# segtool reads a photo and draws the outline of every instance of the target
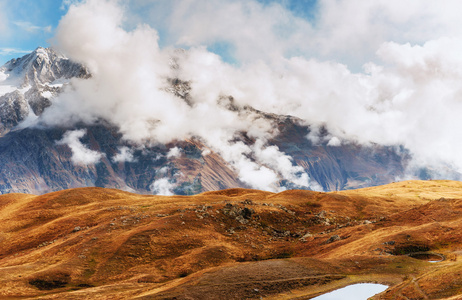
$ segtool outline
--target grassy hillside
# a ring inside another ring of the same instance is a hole
[[[305,299],[354,282],[381,282],[391,286],[377,299],[448,299],[462,293],[462,264],[458,259],[462,252],[462,183],[450,181],[406,181],[373,188],[327,193],[297,190],[286,191],[278,194],[246,189],[231,189],[191,196],[150,196],[133,194],[117,190],[97,188],[71,189],[39,196],[16,194],[0,195],[0,298],[80,299],[119,299],[128,298],[151,299],[240,299],[248,298],[289,299],[300,297]],[[431,263],[408,255],[417,252],[424,252],[446,258],[443,262]]]

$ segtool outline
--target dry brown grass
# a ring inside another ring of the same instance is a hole
[[[449,298],[462,292],[462,263],[458,261],[462,240],[462,183],[450,181],[406,181],[379,187],[329,193],[294,190],[277,194],[245,189],[234,189],[205,193],[191,197],[177,196],[168,197],[139,195],[111,189],[91,188],[72,189],[39,196],[14,194],[0,196],[0,297],[42,297],[46,299],[121,299],[138,297],[142,299],[211,299],[280,298],[310,297],[349,283],[371,281],[386,283],[393,286],[377,298],[394,299],[426,297],[430,299]],[[444,254],[447,261],[434,264],[414,259],[402,254],[423,250],[429,250]]]

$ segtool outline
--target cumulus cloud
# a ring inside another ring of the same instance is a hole
[[[216,43],[222,43],[229,48],[230,53],[240,61],[252,61],[256,59],[270,60],[287,52],[296,51],[307,46],[296,41],[300,38],[307,37],[313,32],[311,24],[291,14],[282,6],[276,3],[269,5],[263,5],[256,1],[245,1],[241,0],[235,1],[211,0],[202,2],[184,1],[176,1],[175,8],[169,21],[169,34],[176,38],[177,45],[195,46],[200,45],[208,45],[212,46]]]
[[[72,153],[71,159],[73,163],[81,165],[97,164],[104,155],[96,151],[90,149],[81,143],[80,139],[84,137],[86,133],[85,129],[78,130],[68,131],[64,134],[62,139],[57,142],[57,144],[67,145],[71,149]]]
[[[61,10],[65,10],[69,8],[71,5],[75,5],[81,2],[79,1],[81,0],[62,0],[62,3],[60,8]]]
[[[300,55],[324,60],[339,61],[352,67],[356,70],[360,70],[362,65],[369,60],[375,60],[375,52],[384,41],[394,41],[400,43],[421,43],[444,36],[460,36],[462,32],[458,11],[462,8],[462,4],[456,0],[444,0],[436,3],[432,0],[412,1],[388,0],[365,1],[359,0],[330,0],[318,1],[312,9],[314,18],[305,19],[287,9],[287,2],[300,6],[295,0],[267,1],[245,0],[216,0],[204,1],[175,0],[171,1],[154,1],[148,5],[142,1],[134,1],[131,5],[138,13],[142,10],[146,16],[144,21],[166,33],[164,39],[171,44],[190,46],[207,45],[210,49],[228,47],[230,54],[241,61],[265,60],[270,63],[278,56],[295,56]]]
[[[136,161],[133,154],[133,150],[125,146],[119,148],[119,153],[116,154],[112,159],[113,162],[132,162]]]
[[[309,177],[304,171],[302,167],[293,165],[292,158],[286,155],[279,150],[277,146],[271,146],[265,147],[263,140],[257,140],[253,147],[254,152],[258,161],[263,165],[265,165],[269,167],[273,170],[279,173],[280,177],[284,178],[297,185],[303,187],[309,187]]]
[[[218,101],[223,94],[230,94],[221,88],[226,86],[225,82],[218,84],[216,89],[211,89],[210,80],[217,76],[216,72],[211,73],[213,67],[224,70],[223,80],[228,80],[229,72],[233,74],[238,71],[223,62],[218,56],[202,48],[192,49],[188,53],[179,52],[169,49],[161,50],[157,44],[158,36],[155,30],[147,26],[140,26],[131,31],[127,31],[122,28],[123,13],[122,8],[112,1],[88,1],[84,4],[70,7],[69,12],[60,23],[56,38],[56,44],[62,52],[90,67],[93,77],[88,80],[74,80],[71,88],[54,100],[53,106],[46,110],[42,117],[42,121],[51,125],[67,124],[81,121],[91,123],[101,118],[105,119],[119,126],[124,138],[139,143],[166,143],[187,138],[198,137],[213,150],[224,156],[238,172],[242,180],[253,187],[275,190],[283,172],[269,168],[264,161],[248,159],[247,155],[261,151],[266,147],[264,143],[251,147],[232,141],[237,132],[248,131],[249,136],[265,140],[275,134],[272,124],[260,117],[254,112],[238,113],[231,111]],[[178,78],[191,83],[191,98],[188,102],[168,91],[168,78]],[[180,154],[179,148],[172,148],[167,155],[174,158]],[[176,60],[181,68],[172,68],[172,58]],[[284,153],[277,152],[281,157],[285,157]],[[203,66],[207,71],[199,71]]]
[[[180,156],[182,152],[180,148],[178,147],[174,147],[172,148],[168,151],[168,152],[166,156],[168,158],[173,158],[178,157]]]
[[[156,173],[160,175],[166,175],[170,168],[167,166],[160,168]]]
[[[156,23],[156,18],[144,19],[145,23],[135,26],[124,10],[136,6],[135,2],[122,6],[115,0],[89,0],[70,7],[68,13],[61,21],[54,40],[55,46],[70,57],[87,65],[93,74],[90,80],[73,80],[72,87],[55,99],[53,104],[41,117],[46,124],[91,123],[103,118],[118,126],[125,139],[144,144],[165,143],[194,137],[200,139],[210,150],[218,153],[237,170],[240,180],[255,188],[278,190],[278,180],[285,179],[300,186],[314,186],[306,174],[294,164],[291,158],[267,142],[278,133],[272,123],[254,111],[243,109],[249,106],[265,112],[296,116],[314,129],[309,137],[313,141],[335,146],[350,142],[368,145],[403,145],[414,157],[413,164],[439,170],[441,166],[449,166],[455,173],[462,172],[462,160],[458,152],[462,145],[462,139],[458,130],[461,126],[462,58],[462,21],[457,14],[461,5],[459,1],[422,1],[417,4],[392,0],[365,1],[327,0],[319,3],[315,20],[298,18],[279,3],[263,4],[256,1],[238,1],[215,0],[197,2],[184,0],[151,2],[146,10],[150,16],[168,13],[165,24]],[[169,77],[189,83],[188,98],[182,98],[169,91]],[[218,55],[209,50],[218,44],[224,44],[238,63],[229,65]],[[164,39],[174,45],[186,45],[188,51],[177,51],[168,46],[159,47],[157,24],[170,36]],[[239,142],[235,136],[244,131],[256,142],[250,145]],[[328,136],[315,128],[328,129]],[[157,185],[168,185],[165,180]],[[239,109],[229,110],[230,105]],[[165,10],[156,10],[161,5]]]
[[[201,152],[202,157],[203,156],[207,156],[211,154],[212,153],[210,149],[207,148],[205,149]]]
[[[173,190],[175,186],[175,184],[171,183],[168,178],[162,178],[157,180],[152,183],[151,188],[152,192],[156,195],[160,195],[169,196],[174,195]]]
[[[337,147],[335,146],[340,146],[341,144],[340,138],[339,140],[337,137],[333,137],[328,141],[327,145],[330,146]]]

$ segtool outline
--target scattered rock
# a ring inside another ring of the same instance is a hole
[[[240,215],[236,217],[236,219],[239,223],[243,224],[247,224],[249,221],[242,216]]]
[[[311,233],[306,233],[306,234],[302,236],[299,240],[303,242],[306,242],[307,239],[313,236]]]
[[[324,243],[327,244],[337,241],[341,240],[340,236],[338,235],[334,235],[332,236]]]
[[[321,218],[325,218],[326,214],[326,212],[324,211],[322,211],[315,216],[317,216]]]
[[[280,205],[278,205],[278,209],[279,208],[285,212],[291,214],[291,215],[295,215],[295,212],[288,209],[284,206]]]
[[[236,220],[242,224],[247,224],[252,217],[254,213],[254,210],[246,207],[243,208],[236,205],[233,205],[229,203],[228,202],[222,210],[223,214],[235,217]]]
[[[73,232],[77,232],[81,230],[81,227],[80,226],[76,226],[73,230]]]
[[[248,199],[245,200],[240,203],[244,204],[249,205],[254,205],[253,201]]]

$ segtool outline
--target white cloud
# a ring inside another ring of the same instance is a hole
[[[331,137],[327,144],[329,146],[331,146],[336,147],[341,145],[341,140],[336,137]]]
[[[444,36],[460,36],[462,32],[461,20],[458,13],[462,7],[461,2],[456,0],[444,0],[437,3],[432,0],[411,1],[389,0],[366,1],[360,0],[329,0],[319,1],[315,7],[315,18],[308,20],[296,16],[277,1],[265,5],[255,0],[216,0],[202,1],[177,0],[173,1],[155,1],[147,5],[145,1],[140,7],[134,1],[131,7],[151,14],[142,21],[166,32],[164,39],[172,44],[194,46],[205,45],[210,47],[217,44],[228,45],[232,54],[240,61],[250,62],[256,60],[273,61],[275,57],[300,55],[325,60],[338,61],[353,67],[357,72],[365,62],[376,59],[375,53],[382,43],[386,41],[421,43]]]
[[[233,165],[238,171],[240,181],[241,180],[253,188],[271,191],[275,191],[278,190],[278,186],[276,184],[278,180],[277,173],[267,167],[263,166],[241,157],[239,161],[233,163]]]
[[[175,158],[181,156],[182,151],[181,149],[177,147],[172,147],[174,148],[171,148],[168,152],[166,156],[168,158]]]
[[[411,153],[418,164],[431,166],[452,165],[454,170],[462,172],[462,160],[458,152],[462,145],[462,139],[458,130],[462,125],[461,113],[462,69],[462,21],[458,15],[460,5],[458,1],[423,1],[416,4],[398,1],[327,0],[320,2],[318,14],[314,24],[294,16],[280,5],[262,5],[255,1],[234,1],[216,0],[197,2],[182,0],[172,1],[167,31],[177,43],[192,46],[185,53],[177,52],[168,47],[161,49],[158,43],[158,31],[146,24],[130,30],[124,29],[124,8],[115,1],[89,1],[71,8],[59,25],[55,39],[57,47],[72,58],[88,65],[94,76],[88,80],[74,80],[72,88],[54,100],[54,104],[41,116],[49,125],[81,121],[90,123],[101,118],[106,119],[119,126],[125,139],[144,144],[163,143],[195,137],[201,139],[211,150],[219,154],[235,168],[242,181],[255,188],[277,190],[280,178],[302,185],[315,185],[300,169],[292,165],[291,158],[266,142],[277,133],[271,121],[251,112],[226,110],[226,96],[233,95],[236,107],[251,106],[262,111],[296,116],[316,128],[326,127],[331,134],[326,137],[312,132],[310,139],[335,146],[352,141],[363,144],[404,145]],[[177,78],[191,83],[189,103],[167,92],[166,78]],[[209,52],[206,47],[218,42],[229,43],[240,63],[233,65],[225,64],[218,55]],[[255,144],[245,145],[234,138],[240,131],[246,131]],[[169,63],[173,55],[181,68],[172,70]],[[357,72],[363,64],[364,72]],[[348,66],[355,66],[354,73]]]
[[[161,168],[157,171],[157,174],[164,175],[166,175],[170,168],[166,166],[165,166]]]
[[[175,37],[178,45],[196,46],[201,45],[212,45],[218,42],[228,43],[238,60],[251,61],[257,59],[262,59],[266,60],[283,55],[288,51],[293,51],[299,48],[305,48],[304,44],[299,42],[300,38],[308,37],[313,31],[312,26],[305,20],[295,17],[280,5],[276,3],[269,5],[263,5],[256,1],[239,0],[233,1],[213,0],[198,2],[184,0],[175,2],[175,8],[169,20],[169,33]]]
[[[256,156],[257,161],[264,165],[268,166],[273,170],[279,173],[279,178],[284,178],[297,185],[303,187],[309,187],[309,177],[304,171],[302,167],[293,165],[292,158],[285,154],[280,151],[277,146],[271,146],[265,147],[265,142],[261,140],[257,140],[253,146],[253,150]]]
[[[71,149],[72,153],[71,159],[74,164],[83,165],[95,164],[99,162],[104,155],[104,154],[98,152],[87,148],[86,146],[81,143],[80,139],[85,136],[86,130],[82,129],[80,130],[68,131],[64,134],[62,139],[56,143],[58,144],[67,145]]]
[[[152,192],[156,195],[160,195],[169,196],[174,195],[173,190],[175,186],[175,184],[171,183],[168,178],[162,178],[157,180],[152,183],[151,188]]]
[[[62,3],[60,9],[63,10],[67,10],[70,6],[79,4],[80,3],[82,2],[79,0],[62,0]]]
[[[309,43],[317,53],[310,52],[310,54],[322,58],[332,59],[338,61],[339,59],[358,70],[362,64],[370,60],[376,60],[375,53],[382,43],[386,41],[394,41],[400,43],[408,42],[421,44],[427,41],[445,36],[460,36],[462,32],[461,26],[462,22],[457,12],[462,8],[462,2],[455,0],[444,0],[437,3],[431,0],[413,1],[387,0],[366,1],[358,0],[328,0],[319,2],[319,10],[316,21],[316,30]]]
[[[212,152],[210,149],[207,148],[205,149],[201,152],[201,155],[205,157],[206,156],[210,155]]]
[[[119,153],[116,154],[112,159],[113,162],[132,162],[136,161],[136,160],[133,155],[133,150],[125,146],[119,148]]]
[[[36,32],[40,32],[40,31],[48,33],[51,32],[52,28],[51,26],[38,26],[31,23],[27,21],[14,21],[13,24],[17,26],[23,30],[33,33]]]
[[[32,50],[25,50],[13,48],[0,48],[0,55],[5,55],[18,54],[28,54],[32,52]]]

